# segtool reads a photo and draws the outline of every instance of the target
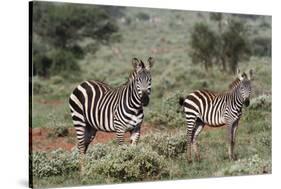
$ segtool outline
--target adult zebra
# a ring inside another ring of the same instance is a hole
[[[71,94],[69,100],[69,105],[78,141],[78,148],[81,159],[81,168],[83,168],[83,162],[84,156],[87,150],[88,146],[95,137],[97,131],[112,132],[116,132],[118,144],[121,145],[124,143],[124,133],[128,131],[131,133],[131,143],[135,145],[138,141],[140,136],[140,129],[144,117],[143,106],[147,106],[149,102],[149,96],[151,92],[151,77],[150,70],[155,60],[151,56],[148,60],[148,65],[146,65],[140,60],[133,58],[132,62],[134,70],[130,75],[128,81],[123,85],[117,88],[113,88],[103,82],[97,81],[85,81],[78,85]]]
[[[233,152],[235,143],[235,138],[239,120],[242,114],[242,105],[248,106],[250,102],[251,86],[251,78],[253,73],[251,69],[249,72],[249,76],[245,73],[240,74],[240,70],[238,70],[238,78],[234,81],[232,83],[227,91],[221,93],[217,93],[205,90],[198,90],[190,94],[186,98],[180,97],[179,104],[184,107],[185,114],[187,126],[187,157],[189,162],[193,161],[192,160],[191,153],[191,144],[196,155],[196,159],[200,161],[200,157],[198,147],[196,140],[199,134],[207,123],[210,127],[217,127],[221,126],[226,125],[228,129],[229,147],[228,153],[231,160],[233,160],[236,158]]]

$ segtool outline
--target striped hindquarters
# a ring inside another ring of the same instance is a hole
[[[98,130],[103,130],[104,128],[99,128],[100,117],[98,109],[100,103],[101,97],[103,97],[105,92],[109,90],[109,86],[101,82],[95,81],[85,81],[76,87],[70,96],[69,101],[69,106],[70,108],[73,121],[75,127],[78,135],[79,135],[79,132],[83,133],[84,132],[83,128],[87,125],[91,126],[97,129]]]
[[[224,121],[223,119],[225,107],[225,97],[222,95],[218,95],[212,92],[203,90],[197,90],[186,97],[183,102],[180,98],[180,103],[182,103],[186,117],[187,121],[192,120],[199,118],[202,122],[211,126],[220,126],[222,125]]]

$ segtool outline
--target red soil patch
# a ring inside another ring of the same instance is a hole
[[[30,136],[32,141],[30,141],[30,142],[32,146],[32,151],[50,151],[55,150],[60,148],[64,150],[70,151],[73,147],[76,147],[77,140],[76,137],[75,129],[74,128],[70,128],[68,129],[69,133],[67,136],[63,137],[59,137],[55,136],[55,130],[51,128],[32,128],[34,129],[30,129]],[[94,144],[99,143],[106,143],[108,142],[116,139],[116,137],[115,133],[97,132],[96,136],[92,143]],[[141,136],[145,135],[153,131],[153,129],[151,125],[147,124],[143,124],[141,130]],[[128,131],[125,135],[125,140],[128,144],[130,135]]]

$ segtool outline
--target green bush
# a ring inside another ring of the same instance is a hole
[[[262,159],[256,154],[251,157],[247,159],[242,159],[237,161],[232,164],[230,164],[226,167],[220,171],[216,173],[216,176],[223,176],[228,175],[235,176],[249,174],[260,174],[271,173],[271,161]]]
[[[254,110],[262,110],[260,109],[267,110],[271,110],[272,100],[271,101],[271,96],[267,95],[263,95],[256,97],[251,100],[251,105],[250,103],[249,109]]]
[[[113,180],[117,182],[131,181],[154,180],[168,175],[167,165],[166,164],[163,157],[160,156],[150,148],[149,148],[140,145],[136,146],[122,147],[112,148],[106,155],[102,153],[102,158],[90,161],[87,161],[86,170],[86,175],[85,179],[93,179],[99,177],[107,178]]]
[[[98,178],[102,177],[121,182],[128,181],[154,180],[159,179],[168,175],[167,166],[164,157],[161,156],[151,148],[143,145],[125,147],[107,144],[96,144],[88,150],[85,161],[85,180]],[[33,176],[41,178],[68,174],[79,170],[79,157],[77,149],[71,152],[71,153],[60,150],[57,150],[50,153],[44,152],[37,152],[33,153],[32,158]]]
[[[50,78],[51,83],[57,85],[59,85],[63,83],[64,79],[64,78],[58,75],[56,76],[54,76]]]
[[[153,110],[149,110],[151,111],[146,114],[146,119],[150,122],[156,125],[161,125],[167,127],[176,127],[183,126],[185,122],[182,115],[182,109],[178,103],[178,100],[181,95],[181,92],[177,91],[173,94],[168,95],[164,98],[161,99],[163,100],[159,102],[160,106],[156,106],[158,107]]]
[[[56,127],[52,133],[49,133],[52,138],[52,136],[59,137],[65,137],[69,135],[69,132],[67,127]]]
[[[47,177],[59,175],[65,175],[69,173],[69,172],[76,171],[79,169],[78,157],[78,153],[73,153],[71,154],[59,149],[60,150],[56,150],[49,153],[45,152],[34,152],[32,155],[32,165],[33,171],[32,169],[33,176],[41,178],[43,177]]]
[[[36,79],[37,78],[33,78],[32,83],[33,94],[36,95],[43,94],[47,94],[53,92],[53,89],[48,85],[41,81]]]
[[[162,134],[156,133],[158,134],[149,135],[143,138],[142,140],[145,144],[149,144],[153,150],[157,152],[159,155],[163,155],[166,158],[173,158],[178,156],[186,151],[186,142],[187,142],[185,133],[176,133],[178,134],[173,133],[173,135],[169,134]]]
[[[112,146],[107,144],[103,144],[97,143],[99,144],[96,144],[88,149],[86,158],[88,162],[89,161],[94,160],[98,160],[102,158],[107,155],[107,154],[111,152]]]

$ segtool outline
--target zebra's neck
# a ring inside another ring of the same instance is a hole
[[[134,71],[130,76],[128,81],[124,88],[123,93],[125,98],[126,98],[123,102],[122,106],[126,109],[132,109],[136,110],[137,109],[141,109],[142,107],[141,99],[137,91],[136,83],[135,78],[136,78],[136,74]]]
[[[232,104],[233,108],[235,108],[237,110],[241,110],[243,106],[243,100],[239,87],[239,85],[236,86],[236,87],[232,89],[230,94],[230,98],[233,103]]]

